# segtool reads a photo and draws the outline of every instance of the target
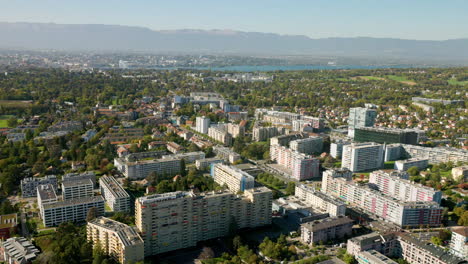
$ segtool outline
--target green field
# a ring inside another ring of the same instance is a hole
[[[455,79],[452,79],[448,80],[448,83],[452,85],[468,85],[468,81],[459,81]]]
[[[7,120],[11,118],[11,117],[15,117],[12,115],[0,115],[0,127],[9,127],[7,123]]]
[[[391,75],[387,75],[386,77],[387,79],[395,81],[404,83],[409,84],[413,84],[411,85],[417,84],[412,80],[410,80],[403,76]]]
[[[0,105],[6,107],[16,107],[18,108],[27,107],[32,104],[32,101],[22,100],[0,100]]]
[[[358,77],[364,79],[369,80],[384,80],[383,78],[374,76],[360,76]]]

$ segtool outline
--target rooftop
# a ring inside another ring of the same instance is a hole
[[[468,227],[464,226],[458,226],[460,227],[456,227],[452,228],[452,232],[453,232],[465,237],[468,237]]]
[[[93,181],[91,179],[87,178],[88,179],[71,179],[67,181],[62,182],[62,188],[67,188],[79,186],[88,185],[93,185]]]
[[[104,198],[101,196],[94,196],[90,197],[85,197],[70,199],[62,201],[55,202],[55,203],[46,204],[42,207],[45,209],[50,209],[62,207],[73,206],[81,204],[85,204],[99,202],[104,202]]]
[[[54,187],[50,184],[45,184],[47,185],[40,185],[37,187],[38,193],[38,195],[41,200],[45,200],[56,199],[57,197]]]
[[[135,230],[135,229],[127,225],[111,219],[104,217],[98,217],[87,223],[89,224],[98,226],[106,229],[110,231],[115,232],[121,242],[124,246],[128,246],[138,244],[143,244],[143,240]]]
[[[38,249],[29,241],[23,237],[12,237],[3,242],[3,246],[6,254],[8,254],[11,258],[15,259],[19,263],[23,263],[30,262],[35,259],[38,254],[40,253]]]
[[[106,186],[110,192],[111,192],[114,197],[122,198],[125,197],[129,197],[129,195],[124,189],[113,176],[102,176],[99,181],[101,186]]]
[[[301,225],[308,229],[310,231],[314,232],[333,227],[342,225],[351,224],[354,222],[354,221],[347,217],[338,217],[336,218],[327,218],[310,222]]]
[[[17,214],[15,213],[12,214],[0,215],[0,229],[7,228],[11,228],[17,226]]]

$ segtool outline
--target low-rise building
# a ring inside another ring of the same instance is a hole
[[[410,168],[412,167],[416,167],[420,170],[423,170],[427,168],[429,164],[429,160],[428,159],[420,158],[411,158],[409,159],[403,160],[399,160],[395,162],[394,168],[397,170],[406,171]]]
[[[390,161],[402,159],[413,158],[428,159],[430,164],[434,164],[445,163],[450,161],[455,162],[461,161],[462,162],[468,162],[468,151],[460,149],[455,148],[443,147],[433,147],[435,148],[404,144],[390,144],[386,145],[385,152],[385,161]]]
[[[174,142],[168,142],[166,145],[168,151],[174,154],[176,154],[181,153],[184,149],[183,147],[178,144]]]
[[[130,212],[131,210],[130,197],[128,193],[124,189],[113,176],[104,176],[99,179],[99,183],[101,191],[101,193],[106,201],[107,205],[115,212]]]
[[[213,152],[220,158],[224,159],[225,161],[230,163],[232,164],[236,162],[241,159],[241,158],[240,154],[237,153],[230,149],[231,148],[220,146],[214,146],[213,148]]]
[[[301,240],[302,242],[310,245],[319,243],[337,239],[342,239],[346,237],[351,236],[352,232],[353,220],[344,216],[333,218],[327,218],[301,224]]]
[[[10,238],[13,234],[17,232],[18,218],[18,217],[17,213],[14,213],[10,214],[0,215],[0,239],[3,240]]]
[[[135,229],[125,224],[103,217],[98,217],[87,223],[87,237],[88,241],[92,242],[93,246],[99,245],[104,254],[109,255],[118,262],[124,264],[131,264],[140,261],[144,259],[144,243],[142,239]]]
[[[356,256],[356,259],[359,264],[398,264],[398,263],[390,258],[379,252],[375,250],[369,250],[367,251],[363,251],[359,252]]]
[[[1,242],[0,250],[3,257],[4,262],[8,264],[27,264],[31,263],[36,259],[40,252],[30,241],[23,237],[13,237]]]

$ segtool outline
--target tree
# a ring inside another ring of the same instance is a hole
[[[410,176],[415,176],[419,175],[420,172],[418,167],[414,166],[412,167],[410,167],[407,171]]]
[[[458,225],[464,226],[468,226],[468,211],[465,211],[460,217],[457,223],[458,223]]]
[[[209,247],[203,247],[202,251],[198,257],[198,259],[204,260],[213,258],[215,256],[213,250]]]
[[[443,242],[441,238],[436,236],[432,236],[431,238],[431,242],[435,245],[439,246],[442,245]]]
[[[346,253],[343,255],[343,259],[342,259],[345,263],[349,264],[353,264],[357,262],[356,261],[353,255],[349,254],[350,253]]]
[[[287,186],[285,190],[287,195],[294,195],[295,193],[295,183],[293,182],[288,182]]]
[[[8,127],[16,127],[18,123],[17,118],[13,116],[14,117],[9,117],[11,118],[7,119],[7,123]]]
[[[97,217],[98,211],[97,213],[97,209],[96,207],[92,207],[88,210],[87,214],[86,221],[89,222],[93,220]]]

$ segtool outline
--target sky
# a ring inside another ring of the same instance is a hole
[[[314,38],[339,37],[384,37],[425,40],[441,40],[463,38],[468,38],[468,1],[464,0],[164,0],[12,0],[0,0],[0,22],[37,22],[67,24],[100,24],[141,26],[156,30],[195,29],[225,29],[254,32],[263,32],[294,35],[304,35]]]

